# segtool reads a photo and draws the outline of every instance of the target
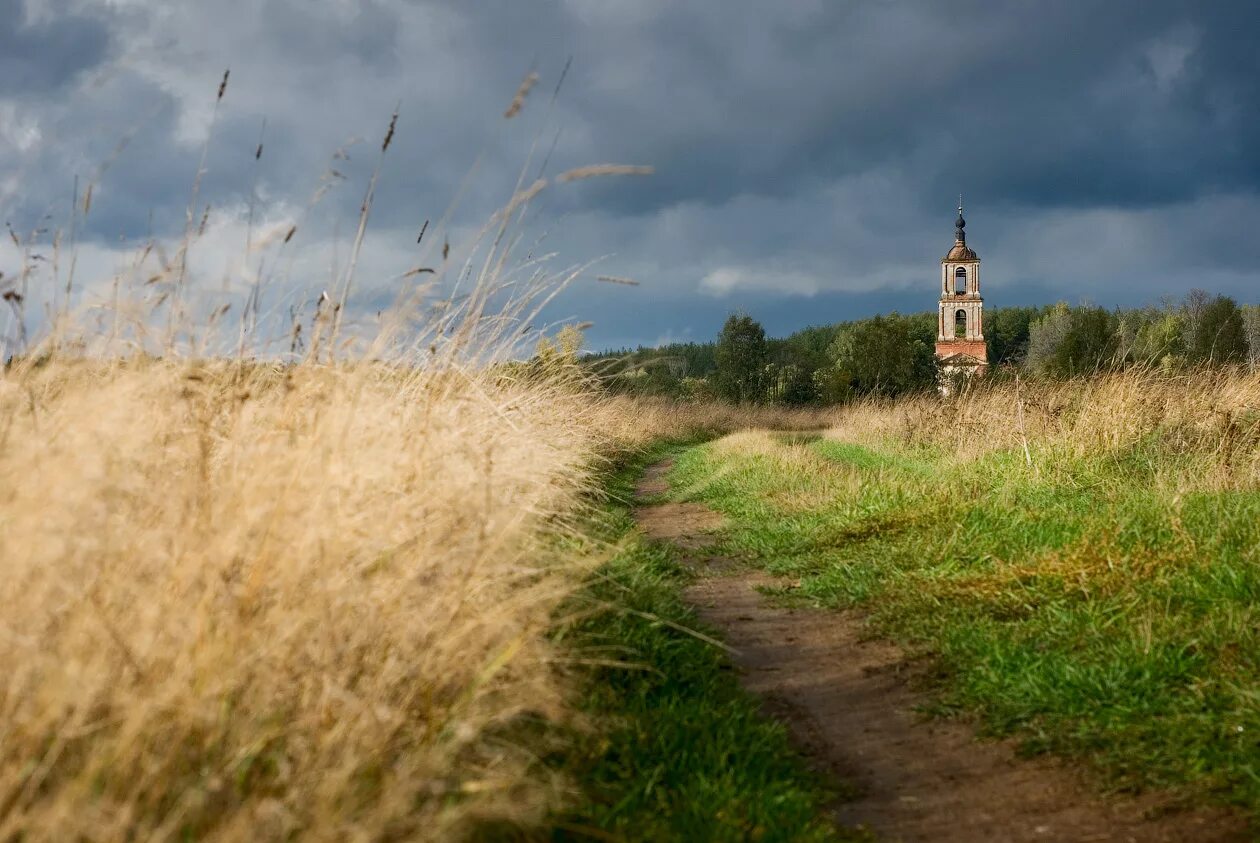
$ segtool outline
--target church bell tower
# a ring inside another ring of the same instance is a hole
[[[962,201],[960,195],[954,245],[941,261],[941,281],[936,348],[936,354],[943,373],[947,375],[963,372],[968,374],[981,373],[987,368],[987,346],[983,332],[983,300],[980,294],[980,260],[976,252],[967,246]]]

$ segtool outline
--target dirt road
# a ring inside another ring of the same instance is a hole
[[[764,700],[767,712],[787,723],[799,748],[817,765],[860,789],[859,796],[834,807],[835,820],[846,827],[865,826],[881,840],[974,843],[985,841],[1103,841],[1223,843],[1251,839],[1241,818],[1220,811],[1180,810],[1161,797],[1102,799],[1088,792],[1081,775],[1054,761],[1018,759],[1010,742],[978,741],[968,723],[925,719],[914,712],[923,699],[910,687],[913,668],[894,645],[866,639],[860,618],[832,611],[781,607],[763,597],[760,588],[777,584],[774,579],[706,552],[723,520],[717,513],[693,502],[641,506],[636,515],[647,535],[675,543],[702,576],[686,593],[702,618],[718,629],[737,653],[735,659],[745,686]],[[637,488],[641,498],[666,492],[669,461],[651,467]]]

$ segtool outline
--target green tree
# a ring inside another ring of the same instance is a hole
[[[1194,323],[1194,330],[1190,337],[1189,356],[1193,362],[1212,364],[1246,362],[1249,350],[1243,315],[1236,302],[1231,297],[1217,296],[1202,306]]]
[[[1129,361],[1142,365],[1149,365],[1169,369],[1181,362],[1185,355],[1185,320],[1181,314],[1170,310],[1153,310],[1148,313],[1144,312],[1145,319],[1130,318],[1130,322],[1137,325],[1129,347],[1122,350]],[[1128,341],[1127,336],[1122,339]]]
[[[1046,373],[1051,371],[1055,354],[1071,329],[1071,310],[1066,303],[1061,301],[1042,316],[1030,323],[1028,346],[1024,362],[1025,367],[1034,372]]]
[[[1026,364],[1031,370],[1060,377],[1089,374],[1118,363],[1118,318],[1103,308],[1091,307],[1069,308],[1065,303],[1059,303],[1050,313],[1030,325],[1029,349]]]
[[[1071,329],[1055,355],[1055,364],[1061,374],[1076,374],[1089,373],[1115,364],[1116,333],[1116,317],[1100,307],[1078,307],[1072,313]]]
[[[989,347],[990,361],[996,366],[1007,363],[1017,364],[1023,361],[1028,352],[1031,323],[1050,312],[1050,307],[1003,307],[985,311],[984,328]]]
[[[819,401],[824,404],[836,404],[845,402],[853,396],[852,381],[850,373],[836,365],[831,365],[815,370],[812,375],[813,389]]]
[[[727,319],[719,336],[715,352],[716,371],[714,384],[719,395],[732,401],[738,402],[763,400],[764,394],[762,386],[763,374],[767,361],[767,347],[764,328],[747,314],[735,313]]]
[[[1113,365],[1116,361],[1117,340],[1116,329],[1117,320],[1114,315],[1102,308],[1081,307],[1072,311],[1069,331],[1053,356],[1053,365],[1058,374],[1065,376],[1088,374]]]
[[[798,406],[814,402],[817,397],[812,376],[813,370],[793,362],[767,364],[764,373],[764,385],[767,400],[780,404]]]
[[[929,313],[907,317],[895,313],[885,316],[881,315],[844,326],[832,346],[833,365],[839,372],[847,374],[849,386],[857,393],[891,396],[929,388],[936,384],[936,370],[933,343],[936,319]]]

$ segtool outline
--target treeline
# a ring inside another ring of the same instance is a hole
[[[863,395],[893,396],[934,389],[939,379],[934,351],[938,318],[935,313],[893,314],[805,329],[782,339],[767,338],[761,325],[744,313],[730,316],[715,341],[603,352],[582,357],[584,367],[610,391],[681,398],[722,398],[730,401],[795,405],[839,403]],[[1051,306],[993,308],[984,313],[991,376],[1002,377],[1017,371],[1036,376],[1065,377],[1138,365],[1172,369],[1185,366],[1260,363],[1260,305],[1238,305],[1233,299],[1192,289],[1181,301],[1167,300],[1157,306],[1116,310],[1059,303]]]

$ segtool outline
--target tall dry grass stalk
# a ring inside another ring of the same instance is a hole
[[[1196,480],[1228,485],[1253,484],[1260,479],[1260,372],[1243,369],[1202,369],[1175,374],[1137,368],[1118,373],[1067,381],[981,382],[950,401],[926,396],[891,402],[869,401],[844,407],[830,435],[854,441],[897,441],[906,445],[938,447],[965,461],[999,449],[1026,450],[1029,470],[1036,472],[1039,455],[1053,454],[1079,457],[1130,450],[1156,439],[1163,454],[1195,455]],[[1167,464],[1174,471],[1185,471],[1189,463],[1172,461]]]
[[[92,358],[47,354],[18,361],[0,379],[0,601],[0,839],[309,839],[458,838],[485,822],[539,823],[564,794],[564,786],[513,739],[512,723],[566,718],[566,684],[547,634],[557,608],[588,573],[592,558],[558,550],[606,458],[666,436],[691,436],[759,425],[816,430],[825,421],[818,414],[599,397],[563,378],[513,377],[496,350],[520,319],[473,305],[480,329],[455,320],[427,330],[465,336],[420,366],[366,362],[328,365],[312,354],[298,364],[172,357]]]
[[[53,361],[0,379],[0,600],[0,839],[94,840],[200,838],[217,840],[455,838],[485,819],[537,822],[560,795],[556,782],[501,730],[522,717],[563,718],[566,693],[546,634],[558,604],[579,582],[590,561],[555,550],[601,457],[660,437],[764,423],[817,427],[820,419],[805,412],[753,418],[738,409],[601,399],[545,382],[511,383],[484,371],[408,370],[367,363],[340,367],[177,361]]]
[[[574,585],[575,560],[558,558],[541,537],[543,520],[573,511],[597,444],[597,408],[564,391],[371,367],[282,369],[177,363],[55,364],[0,382],[0,552],[5,615],[0,624],[0,838],[47,839],[282,839],[297,831],[315,839],[448,838],[479,817],[538,818],[549,802],[546,783],[526,774],[530,757],[492,732],[525,712],[554,718],[563,704],[545,635],[557,600]]]

